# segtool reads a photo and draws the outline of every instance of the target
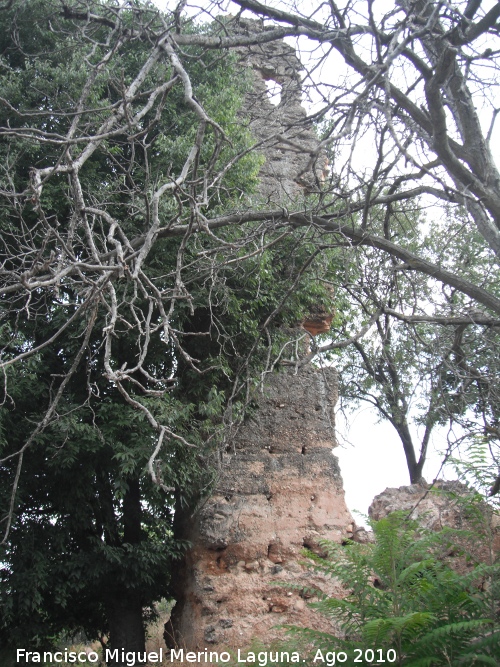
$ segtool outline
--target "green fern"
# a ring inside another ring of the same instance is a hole
[[[500,564],[468,563],[469,571],[460,574],[449,563],[449,553],[459,554],[465,559],[467,542],[472,539],[481,540],[481,535],[449,529],[437,533],[425,530],[414,521],[408,521],[404,513],[394,513],[372,525],[375,537],[374,544],[362,545],[350,542],[346,545],[321,544],[328,557],[323,559],[308,553],[313,562],[311,568],[323,575],[337,579],[343,584],[347,594],[343,599],[324,598],[310,605],[332,620],[337,630],[332,634],[288,626],[288,631],[315,649],[326,651],[344,651],[350,659],[367,649],[396,650],[398,667],[456,667],[478,665],[500,665],[499,585]]]

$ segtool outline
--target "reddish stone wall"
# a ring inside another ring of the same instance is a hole
[[[438,480],[431,486],[424,483],[387,489],[375,497],[369,509],[369,516],[376,521],[395,511],[404,511],[413,519],[418,520],[420,524],[433,531],[438,531],[446,527],[470,532],[470,538],[464,537],[458,540],[467,553],[473,556],[472,560],[453,554],[452,564],[455,569],[466,571],[474,565],[474,560],[487,563],[493,563],[500,552],[500,517],[484,502],[471,504],[472,489],[458,481],[446,481]]]
[[[297,592],[278,587],[283,582],[319,587],[330,593],[338,592],[334,583],[314,576],[301,562],[303,547],[318,549],[318,542],[324,538],[338,542],[352,535],[353,521],[345,504],[343,488],[337,461],[331,451],[335,445],[334,408],[337,398],[336,375],[331,369],[321,371],[310,368],[296,374],[292,372],[269,376],[255,417],[243,426],[222,463],[216,491],[195,516],[176,516],[182,534],[193,545],[176,574],[175,595],[177,602],[172,615],[169,644],[196,650],[217,646],[243,648],[256,638],[268,645],[279,634],[275,627],[279,623],[296,623],[331,630],[330,621],[316,615]],[[314,191],[325,175],[326,159],[302,106],[301,65],[292,47],[279,41],[240,50],[242,64],[251,69],[253,88],[246,96],[241,118],[248,126],[265,160],[260,172],[259,198],[273,205],[295,203],[308,192]],[[259,32],[266,29],[261,22],[239,18],[229,26],[235,32]],[[272,106],[266,91],[267,80],[274,80],[282,86],[280,105]],[[332,316],[320,309],[314,316],[321,316],[320,331],[328,330]]]
[[[279,633],[274,626],[283,623],[295,623],[331,630],[330,622],[312,611],[297,592],[277,587],[281,581],[306,586],[317,586],[326,592],[340,594],[333,582],[317,577],[301,563],[303,546],[318,550],[318,543],[322,538],[340,542],[352,535],[353,522],[345,503],[338,463],[331,450],[335,445],[333,409],[337,398],[335,372],[329,369],[323,371],[308,368],[295,375],[291,372],[270,376],[255,417],[243,426],[230,452],[225,457],[216,491],[194,518],[186,520],[186,536],[193,544],[180,577],[182,581],[172,619],[175,629],[175,644],[192,649],[202,649],[206,646],[245,647],[256,637],[267,646]]]

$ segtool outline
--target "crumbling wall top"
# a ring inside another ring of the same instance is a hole
[[[303,67],[293,47],[280,40],[272,42],[243,47],[238,50],[241,64],[251,69],[253,81],[251,89],[246,95],[242,111],[242,119],[247,122],[253,137],[259,144],[258,149],[265,158],[260,174],[261,181],[259,189],[260,197],[279,204],[289,204],[304,195],[318,190],[328,171],[326,156],[320,147],[320,142],[303,105],[301,72]],[[268,30],[260,20],[240,18],[230,23],[232,32],[247,34]],[[273,80],[280,88],[279,104],[272,104],[266,83]]]

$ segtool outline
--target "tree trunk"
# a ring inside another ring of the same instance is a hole
[[[131,587],[128,591],[126,587],[121,591],[112,586],[106,606],[106,610],[110,632],[108,645],[113,657],[106,664],[115,667],[126,667],[127,663],[131,664],[130,655],[128,661],[124,658],[127,652],[133,652],[137,663],[138,661],[137,652],[145,652],[145,631],[143,619],[143,605],[140,591],[134,588],[135,582],[130,582]],[[123,544],[139,544],[143,538],[141,523],[141,501],[139,480],[134,478],[127,479],[128,486],[123,499]]]
[[[194,565],[190,561],[189,552],[183,553],[181,558],[173,560],[171,566],[170,592],[175,601],[169,620],[164,625],[163,638],[168,649],[174,649],[191,646],[190,638],[181,636],[178,629],[182,624],[182,620],[189,594],[187,590],[187,582],[189,578],[189,570]],[[175,491],[175,510],[173,526],[174,534],[176,540],[192,541],[194,525],[192,517],[192,513],[199,497],[191,498],[190,506],[181,501],[180,493]]]
[[[420,457],[420,461],[417,461],[415,450],[410,431],[406,420],[397,421],[396,418],[392,418],[391,421],[397,432],[402,443],[410,478],[410,483],[413,484],[419,483],[423,480],[422,476],[423,466],[425,462],[425,457]]]
[[[117,667],[126,667],[127,661],[121,655],[132,651],[137,659],[137,652],[145,652],[145,631],[143,621],[142,603],[139,597],[126,593],[115,597],[107,606],[107,614],[110,631],[108,646],[113,658],[106,663],[110,666]]]

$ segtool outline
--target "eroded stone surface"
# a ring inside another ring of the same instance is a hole
[[[255,142],[260,144],[257,149],[266,159],[260,171],[259,196],[273,204],[290,205],[306,193],[318,191],[320,183],[324,181],[328,172],[328,164],[324,151],[320,150],[318,138],[302,104],[302,88],[301,73],[303,67],[292,47],[281,40],[240,49],[241,63],[250,68],[253,81],[252,90],[246,95],[241,116],[248,125]],[[261,21],[241,18],[232,22],[230,28],[232,32],[248,34],[268,30]],[[267,90],[267,82],[275,82],[280,88],[280,101],[278,105],[273,104]]]
[[[369,514],[372,519],[379,520],[396,511],[408,512],[408,515],[430,530],[437,531],[447,527],[471,532],[471,538],[462,540],[463,547],[477,560],[488,563],[495,559],[495,554],[500,553],[500,531],[499,518],[486,503],[472,505],[464,500],[471,495],[471,489],[458,481],[443,481],[439,480],[431,487],[424,483],[387,489],[375,497],[369,509]],[[466,570],[473,565],[472,561],[468,562],[466,558],[454,558],[453,568]]]
[[[388,488],[380,494],[375,497],[369,509],[369,516],[376,521],[395,511],[403,511],[411,513],[411,518],[416,519],[426,527],[432,530],[439,530],[446,526],[456,528],[463,528],[466,521],[460,499],[470,491],[465,485],[457,481],[438,481],[431,487],[426,484],[415,484],[393,488]]]
[[[279,633],[275,626],[286,622],[332,631],[331,622],[307,607],[307,595],[277,585],[283,583],[320,588],[330,595],[342,595],[338,584],[314,574],[302,563],[304,546],[319,552],[322,538],[340,542],[353,535],[354,524],[346,505],[337,459],[331,453],[335,445],[334,426],[334,408],[337,398],[336,378],[333,370],[318,371],[311,369],[269,376],[255,416],[244,425],[224,457],[216,491],[195,516],[186,515],[181,521],[183,536],[193,544],[176,574],[174,595],[177,601],[168,630],[170,644],[200,651],[206,647],[246,647],[255,637],[268,646]],[[248,67],[253,80],[252,90],[247,94],[240,119],[247,124],[265,160],[260,172],[259,199],[271,205],[297,205],[301,198],[318,188],[326,173],[326,159],[302,105],[301,66],[293,48],[280,41],[239,50],[242,64]],[[255,32],[266,30],[261,21],[238,18],[227,27],[234,32]],[[267,93],[266,82],[271,80],[281,85],[281,102],[273,106]],[[333,315],[319,308],[311,317],[320,316],[319,330],[327,331]]]
[[[183,590],[173,615],[173,621],[177,634],[174,641],[191,649],[201,649],[208,646],[244,647],[256,637],[267,645],[281,633],[274,626],[283,623],[293,623],[332,631],[331,621],[309,609],[304,595],[276,585],[283,582],[320,589],[332,595],[342,595],[339,585],[313,573],[302,563],[304,546],[321,553],[320,540],[327,539],[339,543],[351,535],[355,524],[346,506],[337,459],[331,452],[335,444],[333,411],[337,396],[335,373],[330,369],[322,371],[308,368],[295,375],[291,372],[270,376],[255,417],[243,426],[230,452],[226,454],[216,491],[194,518],[186,535],[193,543],[185,565]]]

